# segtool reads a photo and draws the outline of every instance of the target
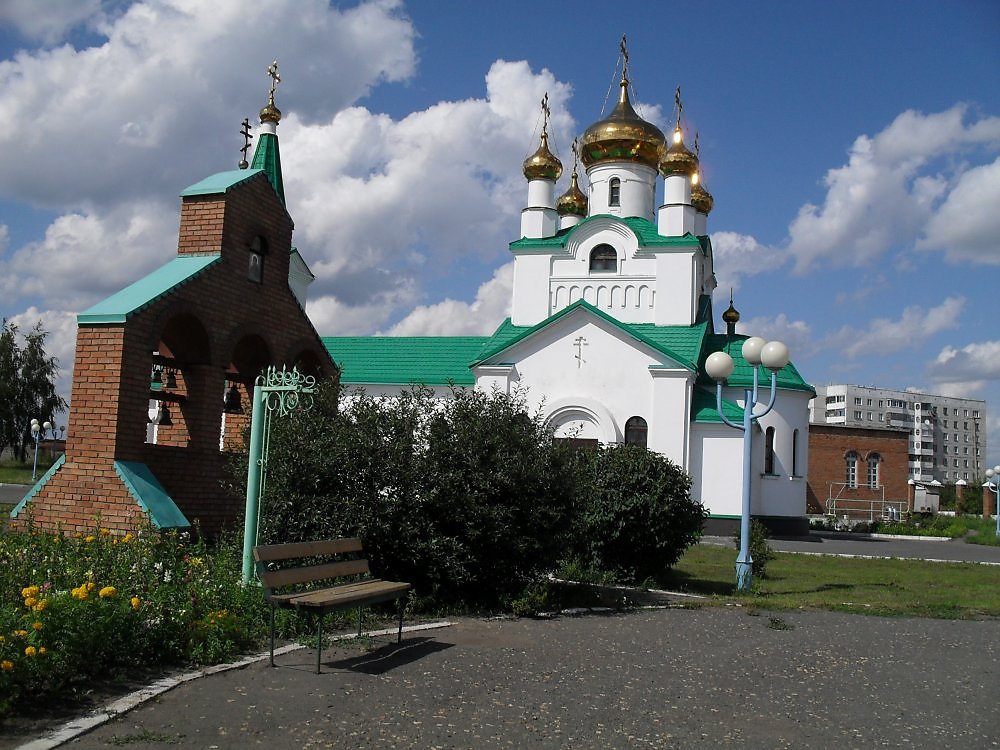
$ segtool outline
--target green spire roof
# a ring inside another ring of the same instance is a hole
[[[277,134],[268,132],[261,132],[258,137],[259,138],[250,169],[260,169],[264,171],[283,205],[285,205],[285,199],[280,159],[280,155]]]

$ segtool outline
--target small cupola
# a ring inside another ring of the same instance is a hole
[[[556,204],[557,212],[560,217],[560,230],[574,225],[587,216],[588,206],[588,199],[580,189],[578,183],[578,151],[579,147],[578,140],[574,140],[573,146],[574,162],[569,189],[559,197]]]

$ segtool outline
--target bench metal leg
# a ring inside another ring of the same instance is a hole
[[[317,615],[318,626],[317,633],[317,644],[316,648],[317,650],[316,671],[317,675],[321,673],[321,663],[322,641],[322,627],[323,615]]]
[[[362,613],[363,607],[359,605],[358,610],[358,629],[357,634],[359,638],[362,636]]]
[[[270,666],[275,667],[274,658],[275,632],[275,611],[276,607],[273,603],[271,606],[270,621]]]
[[[406,599],[405,597],[401,597],[399,601],[399,625],[397,637],[397,643],[401,643],[401,636]]]

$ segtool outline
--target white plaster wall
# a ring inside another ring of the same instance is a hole
[[[761,430],[755,433],[754,459],[760,463],[755,468],[755,476],[760,478],[759,500],[754,512],[773,516],[803,516],[806,511],[806,479],[808,468],[808,403],[811,395],[807,392],[779,390],[774,407],[770,413],[759,419]],[[763,477],[765,441],[765,432],[768,427],[775,427],[775,459],[774,476]],[[796,458],[796,475],[792,475],[792,441],[795,429],[798,429],[798,454]]]
[[[559,218],[555,208],[528,207],[522,210],[521,219],[521,236],[527,238],[542,238],[554,236],[557,230]]]
[[[533,207],[554,208],[554,193],[555,181],[540,179],[534,179],[528,181],[528,207]]]
[[[550,256],[546,254],[533,255],[525,254],[515,256],[511,318],[514,325],[534,325],[549,317],[549,286]]]
[[[723,424],[707,423],[696,423],[691,426],[691,448],[690,473],[692,477],[692,496],[701,500],[711,515],[739,516],[742,511],[742,478],[743,452],[742,432]]]
[[[589,185],[589,196],[588,207],[589,215],[608,214],[625,217],[641,217],[653,221],[656,189],[657,171],[644,165],[625,162],[613,162],[594,165],[587,170]],[[620,181],[620,206],[609,206],[609,181],[616,176]]]
[[[694,321],[696,309],[696,299],[692,292],[696,289],[693,250],[675,253],[661,253],[656,256],[656,276],[658,281],[657,302],[653,321],[658,325],[691,325]]]

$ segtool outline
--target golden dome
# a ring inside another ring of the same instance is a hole
[[[275,105],[272,91],[272,94],[267,105],[260,110],[260,119],[261,123],[268,122],[278,123],[281,118],[281,112]]]
[[[740,313],[735,308],[733,304],[733,297],[731,292],[729,308],[722,313],[722,320],[729,325],[735,325],[740,319]]]
[[[628,80],[623,74],[619,101],[608,117],[589,126],[580,140],[582,161],[587,168],[598,163],[613,161],[633,161],[656,169],[665,140],[662,131],[654,125],[642,119],[635,111],[630,102],[628,94]]]
[[[682,174],[693,175],[698,172],[699,158],[685,147],[679,125],[673,132],[673,141],[664,153],[659,165],[660,172],[664,177],[676,174]]]
[[[701,185],[700,181],[693,181],[691,192],[691,205],[700,213],[709,214],[714,206],[714,200],[711,194]]]
[[[588,211],[588,199],[578,187],[578,178],[577,171],[574,169],[571,180],[571,186],[558,200],[556,206],[559,216],[570,215],[585,217]]]
[[[523,162],[523,173],[528,180],[539,179],[558,180],[562,173],[562,165],[560,161],[549,149],[547,132],[544,128],[541,135],[539,148]]]

